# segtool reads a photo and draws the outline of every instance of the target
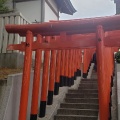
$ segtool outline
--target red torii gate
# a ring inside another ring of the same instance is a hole
[[[120,45],[120,34],[119,36],[120,25],[119,20],[120,22],[120,16],[118,15],[116,16],[105,17],[86,19],[67,21],[44,23],[40,24],[22,25],[8,25],[6,26],[6,30],[10,33],[17,33],[21,35],[22,36],[26,36],[26,42],[24,42],[18,45],[10,45],[9,44],[8,49],[15,50],[20,50],[25,51],[24,69],[23,74],[23,78],[21,96],[20,109],[19,116],[19,120],[26,120],[27,103],[28,99],[29,82],[30,76],[30,70],[32,51],[36,51],[36,63],[35,67],[34,86],[33,91],[36,92],[36,95],[33,94],[32,107],[34,103],[36,108],[37,107],[38,102],[39,101],[35,100],[38,96],[38,87],[36,91],[35,87],[39,85],[38,84],[39,80],[39,72],[40,62],[39,64],[41,51],[42,49],[46,50],[45,55],[45,61],[44,65],[48,66],[49,59],[49,50],[58,50],[57,57],[57,68],[60,68],[60,59],[62,56],[61,52],[63,51],[64,55],[64,50],[68,50],[66,55],[70,52],[70,55],[74,55],[75,58],[69,58],[72,60],[68,61],[71,63],[76,60],[76,50],[70,50],[72,49],[93,48],[97,47],[97,60],[98,76],[99,98],[99,104],[100,120],[108,120],[109,115],[110,87],[110,80],[112,75],[113,65],[112,55],[112,51],[111,47],[119,47]],[[48,71],[47,67],[44,67],[43,73],[43,77],[44,81],[42,86],[44,87],[44,91],[42,87],[42,96],[41,101],[43,101],[41,105],[43,109],[43,114],[40,116],[44,116],[45,107],[46,103],[44,103],[45,100],[46,102],[46,96],[47,90],[46,86],[48,82],[47,80],[48,76],[44,76]],[[55,35],[60,35],[60,40],[55,41],[46,43],[42,42],[41,43],[42,36],[54,36],[52,35],[57,36]],[[67,41],[67,36],[69,36],[73,35],[74,34],[84,34],[82,37],[78,35],[71,37]],[[37,115],[36,110],[36,109],[38,109],[33,107],[31,112],[33,115]],[[77,64],[73,66],[71,70],[74,69],[71,74],[75,72]],[[33,36],[37,36],[37,41],[33,42]],[[59,80],[59,78],[56,78],[56,86],[58,86]],[[60,69],[58,69],[56,74],[60,76]],[[53,85],[49,85],[50,90],[53,89]],[[94,35],[88,35],[88,33],[92,33]],[[55,52],[54,54],[53,52],[53,56],[52,58],[54,59]],[[56,95],[58,91],[58,87],[56,87],[57,90]],[[110,59],[107,62],[106,59]],[[68,60],[68,57],[65,58]],[[66,75],[68,74],[67,72]]]

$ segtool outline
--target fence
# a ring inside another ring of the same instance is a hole
[[[16,68],[22,68],[23,66],[23,62],[24,58],[23,54],[24,54],[23,52],[15,51],[7,51],[6,49],[9,43],[10,44],[18,44],[24,41],[25,41],[25,37],[21,37],[17,34],[10,34],[6,32],[5,27],[6,24],[30,24],[30,22],[27,22],[29,21],[25,19],[21,13],[17,12],[17,13],[1,14],[0,15],[0,67]],[[33,56],[34,58],[34,55]]]
[[[8,34],[6,30],[5,29],[5,25],[8,24],[30,24],[30,22],[24,18],[22,14],[18,12],[18,13],[1,14],[0,15],[0,53],[11,53],[14,51],[7,51],[6,49],[9,43],[10,44],[18,44],[22,42],[23,41],[25,41],[25,38],[23,37],[21,37],[17,34]]]

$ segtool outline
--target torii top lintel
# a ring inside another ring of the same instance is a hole
[[[8,33],[17,33],[21,35],[22,36],[24,36],[28,30],[32,32],[33,32],[34,35],[39,34],[46,36],[59,35],[61,31],[62,32],[66,32],[66,34],[80,34],[91,33],[95,33],[96,31],[96,29],[98,25],[102,25],[105,31],[120,30],[120,15],[116,15],[112,16],[102,17],[90,18],[82,19],[70,20],[54,22],[47,22],[39,24],[35,24],[21,25],[6,25],[6,29]]]

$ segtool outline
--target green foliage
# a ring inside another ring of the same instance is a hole
[[[119,51],[115,54],[115,58],[118,63],[120,63],[120,51]]]
[[[4,4],[7,2],[7,1],[8,0],[0,0],[0,13],[5,13],[9,11],[8,7]]]

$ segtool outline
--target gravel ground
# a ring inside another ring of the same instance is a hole
[[[13,74],[22,72],[22,69],[14,69],[4,68],[0,68],[0,80],[3,79],[1,80],[8,78],[6,77],[10,74]]]

